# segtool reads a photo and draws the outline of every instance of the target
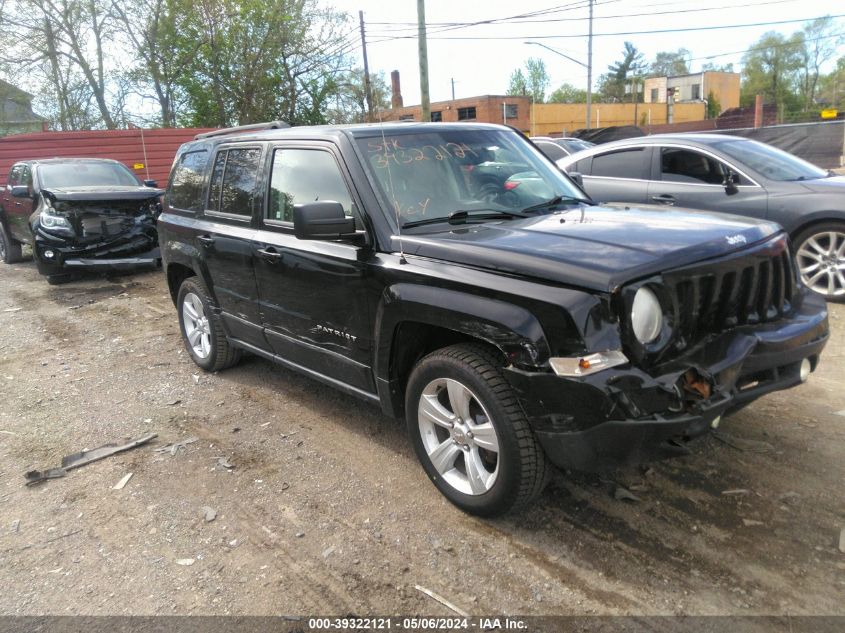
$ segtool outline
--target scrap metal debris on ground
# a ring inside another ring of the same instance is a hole
[[[95,449],[83,451],[63,457],[61,467],[41,471],[35,470],[25,473],[26,485],[30,486],[50,479],[64,477],[68,471],[91,463],[112,455],[132,449],[145,444],[157,437],[156,433],[152,433],[122,445],[108,444]]]
[[[187,445],[198,441],[198,437],[193,436],[183,440],[169,444],[159,448],[155,448],[153,452],[160,453],[170,453],[171,456],[175,456],[180,450],[186,450]]]
[[[130,472],[125,475],[119,482],[112,487],[113,490],[122,490],[126,485],[133,475],[134,474]]]
[[[463,617],[469,617],[469,613],[461,609],[443,597],[435,593],[434,592],[419,585],[415,585],[415,588],[453,611]]]

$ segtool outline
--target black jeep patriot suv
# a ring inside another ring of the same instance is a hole
[[[214,132],[182,146],[175,160],[159,226],[163,263],[187,349],[197,365],[211,372],[233,365],[245,349],[379,405],[386,414],[405,419],[417,454],[428,476],[448,499],[467,512],[492,516],[529,501],[541,492],[549,465],[581,469],[681,454],[686,441],[717,426],[721,418],[766,393],[800,384],[815,368],[829,334],[825,301],[800,285],[785,235],[778,225],[723,215],[596,205],[527,140],[507,127],[475,124],[388,124]]]

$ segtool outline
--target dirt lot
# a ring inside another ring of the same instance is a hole
[[[710,437],[697,443],[690,457],[595,477],[558,473],[537,505],[521,515],[488,522],[468,517],[443,500],[419,468],[401,427],[368,405],[254,357],[219,375],[202,374],[182,350],[175,313],[159,271],[49,287],[29,262],[0,270],[0,614],[450,614],[414,586],[427,587],[474,614],[845,614],[845,555],[838,550],[839,534],[845,526],[845,362],[845,306],[832,307],[833,336],[819,370],[806,386],[767,397],[722,424],[733,437],[769,443],[770,452],[739,450]],[[90,465],[36,487],[24,487],[24,471],[58,465],[64,455],[149,432],[159,433],[153,444]],[[152,449],[193,436],[200,438],[175,455],[155,453]],[[633,489],[639,501],[617,501],[612,494],[619,483]],[[122,491],[111,488],[130,471],[135,474]],[[204,506],[215,509],[217,518],[206,522]],[[234,470],[217,465],[220,456],[227,456]]]

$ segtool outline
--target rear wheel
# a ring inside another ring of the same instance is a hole
[[[417,455],[430,479],[446,498],[464,511],[481,516],[498,515],[527,504],[539,495],[544,485],[547,461],[510,386],[503,376],[495,353],[480,345],[460,344],[436,351],[422,359],[414,369],[409,380],[406,397],[407,426]]]
[[[12,264],[22,260],[22,245],[18,242],[11,238],[4,226],[0,222],[0,258],[7,264]]]
[[[800,233],[795,239],[796,249],[796,259],[802,280],[810,289],[825,297],[828,301],[845,302],[845,223],[831,222],[813,226]]]
[[[205,371],[218,371],[233,366],[240,360],[241,350],[232,346],[226,338],[219,316],[211,310],[212,304],[207,289],[197,277],[190,277],[182,282],[177,297],[177,306],[180,328],[185,346],[194,362]]]

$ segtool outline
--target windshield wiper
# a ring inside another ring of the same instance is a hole
[[[567,203],[571,204],[573,203],[594,205],[593,201],[588,199],[571,196],[558,195],[550,200],[527,207],[522,210],[523,213],[528,213],[539,210],[554,207],[561,204]]]
[[[452,212],[446,217],[442,216],[438,217],[412,221],[404,223],[401,228],[409,228],[431,224],[446,222],[450,224],[462,224],[471,219],[477,219],[481,220],[496,219],[523,218],[528,216],[522,212],[502,210],[482,209],[474,209],[472,210],[456,210]]]

